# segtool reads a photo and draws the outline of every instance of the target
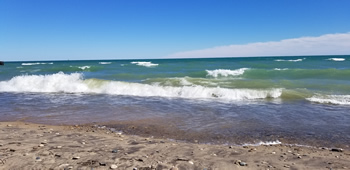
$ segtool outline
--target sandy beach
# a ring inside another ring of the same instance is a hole
[[[140,170],[145,169],[207,169],[296,169],[350,169],[350,151],[337,148],[315,148],[311,147],[284,145],[236,146],[201,144],[184,142],[167,139],[159,139],[151,137],[144,137],[131,135],[127,135],[111,131],[107,128],[95,126],[56,126],[36,124],[21,122],[0,122],[0,169],[103,169],[136,169]]]

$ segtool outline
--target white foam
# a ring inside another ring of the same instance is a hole
[[[49,64],[54,64],[52,62],[50,63],[42,63],[36,62],[38,63],[23,63],[20,65],[37,65],[44,64],[42,65]]]
[[[279,71],[289,70],[287,69],[289,68],[274,68],[274,70]]]
[[[278,140],[275,141],[264,141],[266,142],[261,141],[257,143],[251,144],[247,143],[249,144],[245,144],[242,146],[254,146],[269,145],[279,145],[283,143]]]
[[[107,64],[111,64],[113,62],[100,62],[98,63],[102,65]]]
[[[305,58],[301,59],[291,60],[288,60],[278,59],[274,61],[281,61],[294,62],[299,62],[304,60]]]
[[[306,99],[312,102],[321,103],[331,104],[344,105],[350,105],[350,95],[316,95]]]
[[[91,66],[80,66],[82,67],[77,67],[83,70],[91,68]]]
[[[232,76],[236,76],[244,74],[245,71],[249,69],[250,68],[242,68],[234,70],[224,69],[208,70],[205,71],[208,73],[208,76],[217,77],[221,76],[225,77]]]
[[[345,59],[343,58],[330,58],[326,60],[339,61],[345,61]]]
[[[131,64],[135,64],[140,66],[151,67],[157,66],[160,64],[156,64],[149,62],[145,62],[137,61],[135,62],[131,62]]]
[[[176,97],[194,99],[208,99],[231,100],[248,100],[253,99],[276,98],[280,97],[282,93],[282,89],[269,89],[265,90],[253,89],[231,89],[216,87],[217,88],[200,86],[198,85],[177,87],[171,86],[164,86],[116,81],[111,81],[92,79],[84,80],[82,74],[79,73],[65,74],[62,72],[50,75],[26,75],[14,77],[10,80],[0,82],[0,92],[54,92],[77,93],[97,93],[119,95],[142,96]]]

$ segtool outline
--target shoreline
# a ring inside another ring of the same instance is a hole
[[[168,139],[147,137],[132,135],[126,135],[117,131],[113,132],[105,128],[100,128],[95,126],[81,125],[70,126],[66,125],[62,126],[38,124],[22,122],[0,122],[0,169],[92,169],[110,169],[114,168],[119,169],[194,169],[327,169],[350,169],[350,151],[346,149],[342,150],[338,148],[319,148],[303,146],[296,146],[281,144],[274,145],[246,146],[235,146],[208,144],[192,143]]]

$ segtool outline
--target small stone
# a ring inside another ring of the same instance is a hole
[[[303,157],[299,156],[297,158],[301,159]]]
[[[58,168],[63,168],[69,166],[69,164],[61,164],[61,166],[60,164]]]
[[[39,144],[41,145],[37,145],[40,147],[44,147],[44,144]]]
[[[343,152],[343,149],[339,148],[332,148],[331,151],[336,152]]]
[[[244,146],[242,147],[244,148],[248,148],[248,146],[246,145]]]
[[[239,165],[242,166],[247,166],[248,164],[244,162],[239,162]]]
[[[106,166],[106,163],[100,162],[99,161],[99,165],[102,166]]]
[[[36,157],[36,160],[39,160],[40,158],[41,157]]]
[[[57,149],[61,149],[63,147],[61,146],[56,146]]]
[[[81,143],[84,145],[87,143],[83,142]]]
[[[57,157],[61,157],[61,155],[56,153],[54,156]]]
[[[272,152],[272,154],[276,154],[276,152]]]
[[[234,148],[232,147],[234,146],[229,146],[230,149]]]
[[[13,149],[8,150],[11,152],[15,152],[17,150]]]
[[[112,153],[118,153],[118,151],[119,150],[116,149],[112,150]]]
[[[113,164],[109,167],[112,169],[117,169],[119,167],[117,165]]]
[[[133,168],[133,170],[137,170],[137,168]]]
[[[79,156],[76,156],[71,159],[76,160],[80,158]]]
[[[290,166],[288,165],[284,165],[285,168],[290,168]]]
[[[191,161],[189,161],[187,162],[193,165],[194,163]]]
[[[28,153],[24,153],[23,156],[28,156],[30,154]]]
[[[12,125],[10,124],[8,124],[7,127],[12,127]]]
[[[59,135],[61,133],[56,133],[54,134]]]

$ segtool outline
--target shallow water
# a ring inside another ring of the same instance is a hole
[[[85,61],[19,62],[5,63],[5,67],[0,67],[0,121],[11,121],[20,120],[39,123],[56,124],[79,124],[96,123],[118,128],[131,134],[158,136],[190,141],[196,140],[205,143],[221,143],[234,144],[255,143],[261,141],[281,141],[285,143],[322,146],[334,146],[349,147],[350,135],[350,56],[336,56],[308,57],[299,57],[241,58],[218,59],[156,60],[146,60],[142,63],[137,60]],[[343,58],[344,60],[334,60],[330,58]]]

